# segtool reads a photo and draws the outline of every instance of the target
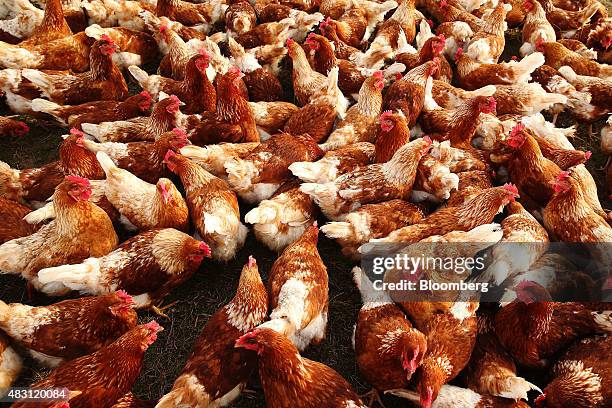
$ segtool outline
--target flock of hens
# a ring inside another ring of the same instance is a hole
[[[259,380],[268,407],[367,407],[389,393],[426,408],[526,407],[573,408],[612,408],[612,312],[609,302],[552,302],[566,290],[600,293],[611,288],[609,278],[591,274],[547,251],[550,242],[590,243],[590,256],[610,266],[606,248],[595,244],[612,242],[611,219],[599,201],[596,183],[584,164],[592,153],[574,149],[571,140],[576,128],[555,127],[557,114],[565,112],[588,126],[608,120],[601,130],[601,152],[612,154],[612,23],[605,6],[595,0],[243,0],[192,2],[173,0],[1,0],[0,5],[0,86],[9,110],[32,121],[52,119],[67,129],[56,162],[19,171],[0,161],[0,273],[22,275],[30,290],[59,297],[75,291],[85,296],[39,307],[0,301],[0,391],[11,386],[20,374],[23,354],[53,370],[31,388],[69,388],[68,401],[17,401],[11,408],[221,407],[231,404],[251,381]],[[359,261],[368,242],[396,244],[473,242],[493,246],[494,262],[483,274],[487,281],[508,287],[502,303],[394,301],[388,293],[376,289],[358,266],[351,273],[364,301],[356,322],[353,346],[359,371],[374,390],[360,397],[346,380],[326,365],[302,357],[299,352],[325,341],[329,301],[328,274],[317,248],[319,210],[327,221],[319,229],[340,244],[343,256]],[[154,321],[138,326],[136,309],[149,308],[164,316],[161,300],[173,289],[186,283],[208,257],[222,264],[235,257],[250,230],[251,225],[258,242],[279,253],[264,286],[253,256],[243,268],[234,299],[208,319],[172,389],[155,401],[140,400],[130,392],[141,371],[143,356],[163,328]],[[0,118],[0,132],[7,137],[24,136],[30,128],[13,116]],[[523,34],[519,54],[501,62],[507,31],[517,29]],[[518,257],[500,243],[540,243]],[[142,91],[130,92],[126,81],[138,83]]]

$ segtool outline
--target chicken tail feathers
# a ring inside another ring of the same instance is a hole
[[[38,70],[32,69],[24,69],[22,72],[23,77],[27,78],[30,81],[43,92],[43,95],[50,96],[53,90],[53,83],[48,79],[46,74]]]
[[[606,311],[596,312],[592,312],[593,316],[595,322],[602,331],[609,334],[612,334],[612,313],[611,309]]]
[[[496,395],[500,397],[512,399],[517,400],[521,399],[526,400],[528,399],[528,391],[535,390],[542,393],[542,390],[537,386],[529,382],[522,377],[514,376],[509,376],[503,380],[503,384],[500,390],[496,392],[491,392],[491,395]]]
[[[96,153],[96,157],[107,177],[109,177],[113,171],[117,169],[117,167],[110,157],[104,152],[100,151]]]
[[[326,224],[321,227],[321,231],[329,238],[334,239],[342,238],[346,238],[354,234],[354,232],[351,224],[347,222],[331,222]]]
[[[38,272],[38,280],[43,286],[44,292],[44,286],[53,283],[61,283],[65,286],[73,290],[88,292],[97,287],[100,276],[100,264],[98,259],[91,258],[80,264],[66,265],[42,269]]]
[[[293,162],[289,167],[289,169],[293,174],[295,176],[306,182],[325,182],[331,180],[322,180],[321,176],[324,170],[324,166],[320,163],[312,162]]]
[[[541,66],[545,63],[545,58],[543,54],[539,52],[535,52],[525,57],[519,62],[513,66],[516,80],[516,82],[527,82],[530,78],[531,73],[536,69]]]
[[[251,224],[262,224],[269,223],[273,221],[277,218],[277,211],[270,206],[262,206],[261,203],[258,207],[254,208],[245,215],[245,222]]]
[[[55,213],[54,206],[51,201],[44,206],[27,214],[23,219],[28,223],[33,225],[38,224],[47,220],[55,218]]]
[[[36,112],[41,112],[49,114],[57,118],[57,111],[62,108],[60,105],[42,98],[37,98],[32,100],[31,109]]]
[[[101,142],[105,142],[106,140],[103,134],[101,127],[101,125],[97,124],[86,123],[82,123],[81,126],[82,130],[87,134],[92,136],[95,139]]]
[[[144,85],[148,78],[149,77],[147,73],[143,70],[137,66],[133,65],[134,66],[129,66],[128,69],[130,73],[136,80],[139,84],[140,86],[144,88],[143,84]]]

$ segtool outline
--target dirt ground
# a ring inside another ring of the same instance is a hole
[[[171,320],[158,320],[165,328],[154,345],[147,352],[142,373],[134,389],[138,396],[149,399],[156,399],[169,390],[190,352],[193,342],[210,315],[233,297],[241,269],[250,254],[256,257],[264,281],[277,255],[257,243],[251,231],[244,248],[233,262],[225,264],[207,262],[191,281],[174,291],[166,299],[166,304],[177,301],[167,312]],[[369,386],[358,373],[351,344],[352,329],[360,306],[360,297],[351,280],[350,273],[353,264],[342,256],[336,243],[327,239],[321,234],[318,247],[329,273],[330,300],[328,336],[322,344],[309,348],[303,355],[314,360],[323,362],[338,371],[361,393],[369,390]],[[29,118],[23,118],[31,125],[32,131],[25,138],[0,140],[0,159],[18,168],[38,166],[58,158],[57,149],[64,131],[60,128]],[[599,153],[599,136],[592,138],[586,133],[586,126],[580,125],[576,136],[572,141],[577,148],[588,149],[595,153],[587,165],[599,184],[602,200],[604,195],[601,184],[604,175],[601,168],[607,159]],[[30,301],[26,300],[25,282],[16,277],[0,275],[0,298],[6,302],[25,302],[36,305],[53,303],[52,299],[36,297]],[[258,392],[254,395],[243,396],[231,406],[245,408],[265,406],[263,394],[258,384],[254,383],[248,387]],[[29,361],[18,385],[25,386],[45,374]],[[511,55],[517,54],[518,44],[516,33],[510,32],[503,60],[509,60]],[[386,407],[407,407],[406,401],[384,397]],[[557,125],[565,127],[575,123],[570,116],[561,116]],[[141,322],[149,321],[156,316],[147,312],[139,313]],[[598,136],[603,121],[594,126]],[[0,105],[0,114],[6,114],[6,107]],[[244,215],[250,208],[243,206],[240,211]]]

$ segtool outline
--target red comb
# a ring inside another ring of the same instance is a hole
[[[80,136],[78,137],[83,137],[84,135],[84,133],[82,131],[75,128],[71,128],[70,130],[70,134],[73,135]]]
[[[433,143],[432,139],[428,136],[424,136],[423,139],[428,145],[431,145]]]
[[[515,184],[507,183],[503,185],[503,188],[507,190],[512,193],[515,197],[518,197],[519,195],[518,189]]]
[[[143,91],[139,93],[140,96],[148,100],[151,100],[152,98],[152,97],[148,91]]]
[[[153,331],[157,333],[158,332],[162,330],[161,326],[154,320],[150,322],[143,325],[146,329]]]
[[[169,29],[170,28],[166,25],[162,25],[159,30],[161,32],[163,32]]]
[[[203,251],[206,257],[211,257],[211,248],[203,241],[199,243],[198,248]]]
[[[169,98],[172,103],[175,104],[180,104],[181,102],[179,98],[175,95],[171,95]]]
[[[384,76],[382,71],[375,71],[373,75],[376,79],[380,80],[384,79]]]
[[[90,186],[90,182],[88,179],[81,177],[73,175],[67,175],[65,178],[65,180],[71,182],[83,185],[84,186]]]
[[[592,152],[590,151],[586,151],[584,155],[585,160],[589,160],[592,155]]]
[[[544,406],[546,399],[546,395],[543,393],[537,397],[534,402],[535,402],[536,407],[538,407],[539,408]]]
[[[122,290],[118,290],[115,294],[126,303],[131,305],[135,303],[132,296],[129,295],[126,291]]]
[[[518,123],[511,129],[510,136],[514,136],[521,132],[526,128],[524,124],[522,123]]]
[[[456,62],[459,58],[460,58],[463,53],[463,49],[462,48],[458,48],[457,50],[454,58]]]
[[[428,19],[427,22],[431,29],[432,27],[433,29],[434,24],[432,19]]]
[[[442,34],[441,34],[437,36],[438,38],[441,42],[445,42],[446,40],[445,36]]]
[[[168,150],[164,157],[164,162],[168,163],[167,162],[173,157],[177,155],[172,151],[172,150]]]
[[[179,128],[173,128],[172,131],[175,134],[180,137],[188,138],[187,137],[187,135],[185,131]]]
[[[201,48],[198,52],[201,56],[205,57],[209,57],[209,55],[207,51],[205,50],[207,49]]]
[[[252,268],[252,267],[256,266],[256,259],[251,255],[250,254],[248,261],[248,267]]]
[[[387,110],[382,112],[379,118],[381,120],[383,120],[392,115],[394,113],[390,110]]]
[[[103,40],[109,42],[109,43],[114,44],[113,40],[107,35],[109,34],[103,34],[100,38],[100,40]]]
[[[561,181],[565,180],[566,179],[570,176],[570,173],[567,171],[562,171],[556,176],[556,180]]]
[[[296,42],[293,39],[289,38],[288,38],[286,42],[286,45],[289,46],[293,45]]]

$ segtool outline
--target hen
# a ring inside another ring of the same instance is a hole
[[[235,257],[237,251],[243,246],[248,230],[240,221],[240,214],[236,195],[230,188],[227,182],[214,176],[201,167],[182,156],[169,151],[164,160],[169,170],[177,174],[180,178],[186,193],[186,200],[191,219],[200,237],[210,245],[215,259],[227,261]]]
[[[421,157],[428,152],[431,146],[431,140],[427,138],[417,140],[405,145],[398,150],[390,161],[380,164],[379,163],[361,167],[343,175],[333,181],[322,184],[312,183],[305,183],[301,185],[301,190],[311,196],[319,206],[327,218],[334,220],[341,220],[346,217],[346,213],[354,210],[364,204],[380,202],[396,198],[408,198],[410,194],[415,177],[418,163]]]
[[[325,337],[328,318],[328,279],[327,270],[317,250],[318,228],[316,223],[307,229],[301,237],[285,248],[273,265],[268,278],[268,289],[272,311],[270,316],[271,320],[259,326],[271,329],[288,337],[299,350],[304,350],[308,345],[320,343]]]
[[[333,181],[340,176],[357,168],[369,164],[373,161],[375,146],[367,142],[352,143],[334,150],[328,150],[320,160],[313,162],[295,162],[289,166],[289,170],[297,177],[303,181],[317,183],[321,184]]]
[[[132,229],[144,230],[156,228],[174,228],[181,231],[187,231],[189,226],[189,215],[187,205],[181,194],[171,180],[162,178],[154,185],[140,179],[128,171],[117,167],[105,152],[98,152],[96,156],[106,175],[104,192],[107,198],[125,219],[124,223]]]
[[[383,108],[386,110],[400,110],[406,118],[408,127],[413,127],[423,108],[424,103],[425,87],[428,80],[439,69],[436,60],[425,63],[411,70],[403,77],[391,85],[384,96]]]
[[[361,294],[363,304],[358,315],[354,335],[354,345],[357,363],[359,370],[369,383],[379,391],[407,388],[412,376],[420,365],[427,350],[427,340],[424,334],[415,329],[399,307],[393,301],[385,291],[376,290],[369,278],[359,267],[354,267],[353,272],[353,279]]]
[[[31,235],[6,242],[0,246],[0,270],[4,273],[19,273],[36,287],[38,283],[36,274],[41,269],[71,262],[78,262],[90,256],[98,257],[106,254],[114,249],[118,243],[118,239],[108,215],[101,209],[87,200],[91,194],[91,187],[88,180],[75,176],[66,176],[66,180],[57,187],[53,196],[54,207],[56,218]],[[65,288],[55,287],[61,293]]]
[[[124,242],[115,250],[105,256],[88,258],[80,264],[58,266],[41,270],[38,275],[40,282],[47,286],[60,283],[74,290],[96,295],[110,293],[120,289],[124,290],[133,296],[137,307],[146,307],[161,299],[175,287],[188,280],[198,269],[204,258],[211,256],[210,248],[204,242],[198,241],[186,234],[172,229],[158,229],[146,231]]]
[[[163,162],[166,153],[170,150],[178,153],[183,147],[191,145],[185,132],[179,129],[175,128],[171,131],[163,133],[158,139],[153,142],[137,142],[125,143],[112,142],[98,143],[88,140],[83,140],[83,146],[94,153],[103,152],[108,155],[115,164],[120,168],[127,170],[139,178],[149,183],[156,183],[161,177],[166,176],[168,172]]]
[[[45,201],[53,194],[54,190],[64,179],[64,175],[61,161],[55,161],[38,168],[28,168],[21,170],[14,169],[4,162],[0,162],[0,196],[15,201],[21,202],[26,200],[31,201]]]
[[[381,238],[400,228],[420,222],[425,216],[422,209],[411,203],[399,199],[395,199],[375,204],[367,204],[348,214],[343,221],[329,223],[321,227],[321,231],[329,238],[336,239],[341,246],[343,255],[355,258],[359,258],[358,248],[372,239]]]
[[[522,32],[522,39],[523,43],[519,51],[522,56],[534,53],[537,40],[542,39],[547,42],[552,42],[556,41],[556,34],[553,27],[547,18],[546,13],[538,0],[525,0],[523,6],[527,12]]]
[[[64,301],[48,306],[34,307],[17,303],[9,304],[0,301],[0,328],[15,341],[30,351],[33,357],[47,365],[56,366],[64,360],[68,360],[92,353],[114,341],[123,334],[136,326],[137,314],[132,308],[132,298],[124,292],[120,291],[96,297],[88,297]]]
[[[552,379],[546,387],[543,394],[536,399],[536,407],[560,408],[570,405],[577,408],[592,408],[609,406],[612,402],[610,367],[609,359],[602,359],[601,356],[605,355],[612,346],[612,336],[604,336],[588,338],[576,343],[566,350],[557,361],[552,371]]]
[[[316,208],[311,198],[300,190],[298,181],[294,179],[283,183],[270,199],[261,201],[257,207],[248,212],[245,216],[245,222],[252,224],[256,238],[273,251],[281,251],[287,246],[303,235],[304,231],[315,221]]]
[[[391,243],[395,242],[408,243],[416,242],[433,235],[443,235],[455,231],[468,231],[480,225],[491,223],[496,215],[508,204],[518,198],[518,192],[516,186],[509,184],[504,186],[488,188],[480,191],[467,201],[456,207],[441,208],[424,218],[421,222],[395,230],[384,238],[371,241],[378,242]],[[363,250],[363,245],[359,250]]]
[[[505,62],[498,64],[482,64],[473,60],[459,48],[455,56],[458,81],[465,90],[473,90],[488,85],[506,84],[523,83],[528,81],[532,72],[537,68],[545,63],[545,57],[539,52],[534,53],[525,57],[520,61]]]
[[[223,2],[215,2],[194,4],[186,1],[178,0],[158,0],[155,14],[160,17],[164,16],[188,26],[203,25],[208,29],[217,22],[223,19],[227,5]]]
[[[530,383],[522,377],[517,376],[517,368],[511,356],[503,348],[493,330],[493,322],[494,314],[491,310],[479,311],[478,320],[478,333],[474,350],[464,373],[468,388],[480,393],[517,400],[529,398],[527,394],[531,389],[541,391],[536,385]]]
[[[505,18],[507,13],[512,7],[504,3],[500,3],[492,11],[479,31],[475,32],[467,46],[466,53],[470,58],[481,63],[497,63],[500,56],[504,50],[505,46],[505,39],[504,35],[506,28]]]
[[[557,42],[549,42],[539,39],[536,43],[536,50],[544,55],[546,64],[558,70],[563,66],[569,66],[578,75],[592,76],[607,80],[612,80],[612,67],[606,64],[601,64],[591,60],[569,49]]]
[[[181,101],[174,95],[163,99],[156,103],[150,116],[148,117],[138,117],[126,120],[102,122],[98,124],[82,123],[81,126],[84,132],[101,142],[127,142],[142,141],[146,140],[151,141],[158,139],[162,134],[175,128],[183,128],[185,115],[180,112]]]
[[[364,81],[360,89],[357,99],[357,103],[349,108],[345,116],[336,124],[335,129],[321,146],[324,151],[329,151],[341,148],[346,145],[362,142],[374,142],[376,135],[376,121],[382,110],[382,90],[384,87],[385,81],[381,71],[375,73]]]
[[[228,177],[228,181],[233,190],[243,199],[249,203],[257,203],[272,196],[279,186],[287,180],[291,174],[288,168],[293,162],[314,161],[321,157],[323,153],[314,140],[308,135],[299,135],[295,136],[285,133],[278,133],[259,145],[243,158],[233,157],[224,164]]]
[[[598,333],[609,333],[612,328],[610,320],[609,311],[600,311],[595,308],[591,309],[588,304],[572,302],[558,302],[542,301],[542,299],[550,298],[543,287],[536,283],[529,281],[522,281],[515,289],[518,298],[500,309],[495,316],[493,323],[494,330],[500,342],[504,347],[520,365],[535,368],[547,366],[547,359],[568,346],[574,341],[582,337]]]
[[[207,171],[215,176],[225,180],[227,179],[227,174],[224,165],[227,161],[234,157],[242,159],[246,156],[260,144],[256,142],[248,143],[224,143],[209,145],[203,147],[190,145],[182,147],[178,153],[190,159],[202,167]]]
[[[114,43],[108,36],[104,36],[92,45],[90,53],[90,71],[80,74],[73,75],[69,74],[49,74],[39,71],[25,68],[21,74],[42,91],[43,95],[52,101],[61,104],[77,104],[97,100],[124,100],[128,95],[127,85],[120,71],[113,61],[112,56],[117,49]]]
[[[318,406],[333,408],[351,407],[358,408],[366,408],[348,382],[332,369],[323,364],[301,357],[295,346],[284,335],[267,328],[258,328],[239,338],[236,342],[236,347],[254,351],[257,355],[259,374],[266,398],[266,407],[271,408],[302,408]]]
[[[185,104],[183,111],[188,114],[199,113],[206,111],[214,111],[216,108],[216,91],[206,74],[210,58],[205,50],[201,50],[201,55],[196,55],[190,58],[185,67],[185,73],[183,81],[178,81],[157,75],[149,75],[143,70],[136,66],[131,66],[128,68],[130,72],[144,90],[150,93],[150,94],[156,100],[160,92],[165,92],[166,94],[175,95]]]
[[[254,354],[234,347],[238,339],[264,321],[268,307],[268,295],[259,273],[255,259],[251,255],[248,262],[243,268],[235,297],[226,305],[214,313],[203,328],[181,373],[174,383],[172,390],[161,398],[155,408],[173,408],[179,406],[188,406],[193,407],[223,405],[228,404],[239,396],[255,366]]]
[[[240,92],[239,88],[242,83],[243,74],[236,68],[231,68],[227,73],[217,78],[217,99],[215,112],[203,112],[200,123],[190,132],[190,140],[197,145],[202,145],[223,142],[259,142],[259,136],[253,114],[247,100]]]
[[[31,106],[33,111],[46,113],[50,115],[63,126],[75,128],[81,130],[81,123],[91,123],[95,124],[107,121],[125,120],[148,114],[151,107],[151,96],[148,92],[144,91],[136,95],[129,97],[124,101],[120,102],[116,101],[95,101],[77,105],[62,105],[43,99],[37,98],[33,100]]]
[[[386,111],[381,114],[379,119],[380,123],[379,129],[375,144],[375,152],[374,161],[377,163],[385,163],[392,159],[397,150],[409,142],[410,136],[410,130],[406,122],[406,117],[401,113],[393,114],[392,111]]]
[[[4,137],[8,136],[19,137],[25,136],[29,131],[29,127],[26,123],[8,117],[0,116],[0,137]]]
[[[81,392],[70,400],[69,406],[73,408],[110,407],[128,392],[136,381],[141,371],[144,354],[151,344],[157,340],[157,334],[164,329],[154,321],[138,326],[129,331],[112,343],[89,355],[69,361],[50,373],[47,377],[31,385],[32,388],[59,388],[64,387],[73,392]],[[50,408],[54,406],[55,402],[15,402],[10,408]]]

